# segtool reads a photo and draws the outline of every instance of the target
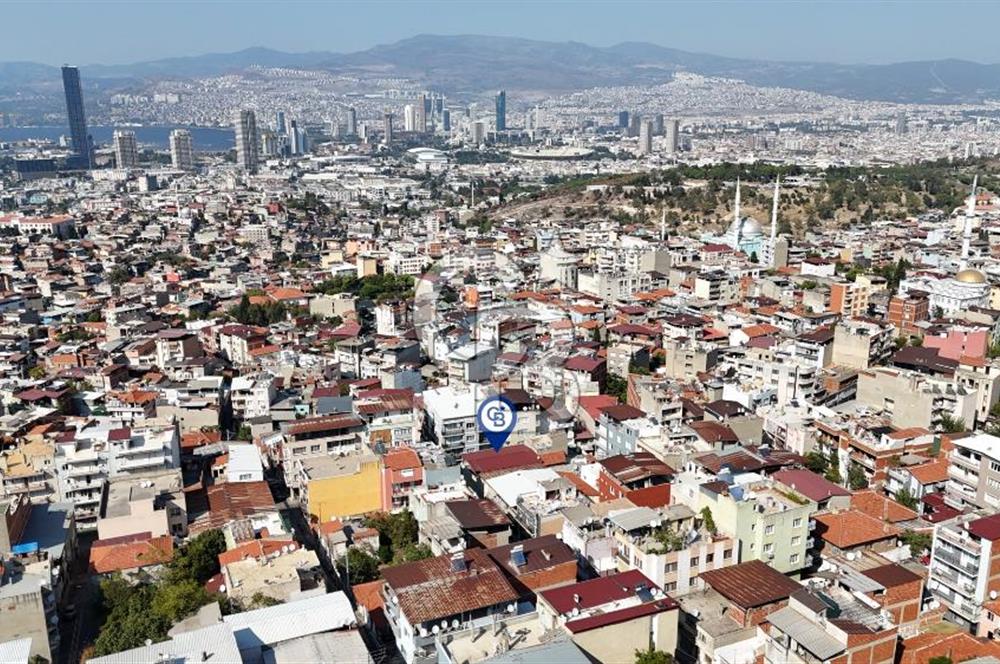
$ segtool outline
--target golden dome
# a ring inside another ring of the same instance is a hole
[[[979,284],[986,283],[986,277],[980,272],[974,269],[965,269],[956,274],[955,279],[960,282],[974,284]]]

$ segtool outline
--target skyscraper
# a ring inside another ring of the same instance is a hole
[[[629,111],[620,111],[618,114],[618,128],[623,129],[627,129],[629,126]]]
[[[91,140],[87,130],[82,91],[78,67],[62,66],[62,73],[69,126],[72,140],[73,156],[71,165],[75,168],[82,168],[89,169],[93,167],[93,154]]]
[[[287,135],[288,141],[289,153],[292,155],[297,155],[303,152],[302,146],[300,138],[301,137],[297,123],[294,119],[289,122],[288,137]]]
[[[126,130],[115,130],[113,133],[113,144],[116,163],[117,168],[134,168],[138,166],[138,154],[136,138],[134,131]]]
[[[386,146],[391,146],[393,141],[393,114],[386,112],[383,117],[383,141]]]
[[[170,132],[169,141],[172,165],[175,169],[190,170],[194,168],[193,148],[191,135],[188,130],[180,129],[176,129]]]
[[[655,136],[663,136],[665,127],[664,122],[664,115],[659,113],[654,116],[654,125],[653,130]]]
[[[451,132],[451,115],[449,109],[443,109],[441,114],[442,118],[442,128],[444,132]]]
[[[424,133],[427,131],[427,120],[429,101],[425,94],[421,94],[416,105],[415,114],[415,126],[414,131]]]
[[[415,107],[412,105],[408,104],[404,106],[404,130],[407,132],[412,132],[416,130],[416,114]]]
[[[495,126],[497,131],[506,131],[506,94],[504,90],[497,91],[495,102]]]
[[[258,136],[255,113],[249,110],[240,110],[234,119],[234,125],[238,167],[250,173],[256,173],[258,169]]]
[[[276,116],[275,133],[282,136],[285,132],[285,113],[282,111],[277,111]]]
[[[640,123],[642,119],[639,114],[632,114],[630,117],[627,135],[631,137],[638,136],[639,133]]]
[[[653,138],[653,122],[649,119],[644,119],[640,122],[638,145],[638,151],[640,155],[650,154],[652,152]]]
[[[676,153],[679,148],[679,121],[676,119],[669,119],[665,125],[665,144],[666,152],[671,153]]]
[[[347,126],[346,128],[348,137],[357,135],[357,114],[354,107],[350,107],[347,111]]]

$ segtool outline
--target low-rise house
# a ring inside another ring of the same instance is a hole
[[[539,594],[538,607],[539,619],[545,629],[564,629],[576,645],[596,661],[607,662],[632,661],[636,650],[655,649],[670,653],[676,650],[679,609],[677,603],[636,569],[625,572],[548,590]]]

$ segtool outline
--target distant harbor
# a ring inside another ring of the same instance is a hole
[[[95,126],[88,129],[96,145],[110,145],[113,131],[117,129],[127,129],[135,132],[137,141],[140,146],[150,146],[166,150],[169,146],[169,134],[173,129],[182,128],[191,132],[194,151],[224,152],[235,147],[233,129],[223,128],[175,126]],[[26,127],[0,128],[0,142],[10,142],[34,139],[57,142],[61,136],[69,136],[69,128],[65,126],[38,126]]]

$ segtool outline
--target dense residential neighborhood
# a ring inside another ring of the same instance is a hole
[[[111,146],[93,145],[86,128],[79,69],[62,69],[71,137],[60,145],[40,140],[0,142],[0,662],[439,663],[935,664],[1000,662],[1000,185],[996,161],[962,146],[992,121],[924,107],[877,109],[858,136],[812,109],[811,128],[780,115],[773,88],[763,110],[744,106],[712,120],[663,118],[652,98],[625,110],[630,88],[595,90],[591,101],[557,96],[533,107],[498,90],[488,108],[415,88],[377,103],[401,102],[399,125],[367,97],[326,125],[254,102],[230,109],[234,150],[200,149],[186,128],[172,131],[168,150],[138,143],[132,130],[115,130]],[[501,403],[513,413],[501,438],[483,424],[483,403]],[[724,84],[679,73],[675,82],[724,95],[738,94]],[[758,109],[765,124],[739,123]]]

